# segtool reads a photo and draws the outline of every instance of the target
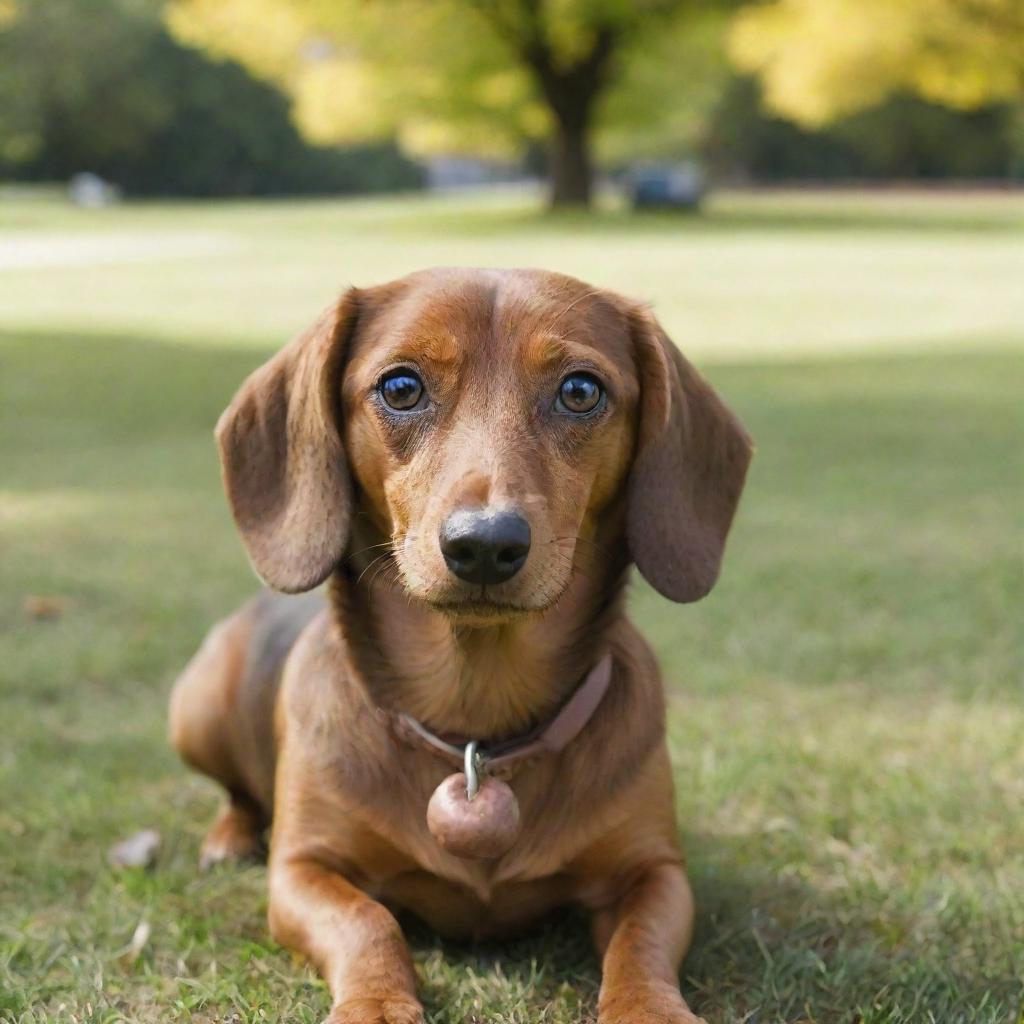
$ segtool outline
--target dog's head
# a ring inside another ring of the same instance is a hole
[[[613,518],[643,576],[662,594],[676,601],[697,601],[715,582],[752,451],[741,424],[673,345],[647,309],[564,276],[538,271],[436,270],[375,288],[350,291],[313,326],[248,378],[218,425],[217,433],[230,505],[255,568],[270,586],[290,592],[306,591],[327,578],[347,553],[356,512],[391,546],[401,583],[410,596],[469,622],[547,609],[567,589],[577,564],[577,545],[597,542],[603,524]]]

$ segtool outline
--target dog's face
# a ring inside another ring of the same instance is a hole
[[[486,619],[547,608],[563,593],[574,570],[577,543],[594,544],[600,516],[621,492],[635,442],[639,386],[626,317],[610,300],[575,281],[544,273],[448,272],[418,276],[363,302],[367,311],[350,344],[349,360],[342,381],[342,420],[350,467],[379,533],[392,539],[401,581],[410,594],[453,616]]]
[[[677,600],[695,600],[712,586],[750,456],[749,440],[736,420],[641,307],[566,277],[539,271],[444,270],[421,273],[378,288],[350,292],[312,328],[249,378],[218,427],[226,483],[233,511],[256,568],[270,584],[289,591],[310,589],[332,571],[346,552],[355,507],[391,545],[401,583],[411,596],[467,623],[488,622],[548,608],[564,593],[579,565],[578,545],[594,545],[609,517],[622,524],[619,538],[656,589]]]

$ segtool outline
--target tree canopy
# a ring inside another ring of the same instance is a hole
[[[389,145],[352,152],[313,146],[299,134],[291,119],[289,99],[269,83],[254,78],[239,63],[217,60],[172,38],[162,21],[162,0],[0,0],[0,174],[26,179],[60,180],[87,169],[109,178],[131,194],[220,195],[358,191],[418,185],[421,173]]]
[[[588,0],[0,0],[0,174],[22,178],[61,178],[85,168],[107,175],[132,193],[222,194],[360,190],[415,185],[420,172],[397,152],[454,152],[515,159],[549,144],[553,196],[559,202],[587,202],[595,165],[698,153],[721,175],[743,177],[1019,176],[1024,168],[1024,1],[1013,0],[746,0]],[[726,53],[746,72],[737,76]]]
[[[911,93],[954,108],[968,109],[1024,97],[1024,3],[1017,0],[772,0],[742,10],[734,18],[729,37],[730,54],[740,67],[761,77],[766,101],[772,109],[807,126],[818,126],[835,118],[873,106],[892,93]]]
[[[971,109],[1018,99],[1024,94],[1024,4],[1019,0],[770,0],[762,3],[722,0],[430,0],[173,0],[170,23],[181,38],[243,61],[256,72],[286,86],[295,99],[297,120],[307,135],[321,142],[396,134],[414,153],[455,149],[500,157],[522,149],[525,140],[548,140],[554,201],[587,202],[595,154],[617,157],[677,154],[691,145],[730,75],[725,50],[741,71],[758,76],[769,109],[806,127],[816,127],[878,105],[890,95],[915,95],[950,108]]]
[[[719,43],[729,0],[696,5],[681,0],[378,0],[174,0],[169,21],[178,37],[245,62],[259,73],[285,84],[296,99],[298,123],[320,140],[395,132],[416,152],[456,147],[498,156],[521,148],[525,140],[550,139],[553,195],[556,202],[586,202],[590,195],[594,134],[612,153],[684,146],[702,108],[712,101],[714,91],[707,86],[727,74]]]

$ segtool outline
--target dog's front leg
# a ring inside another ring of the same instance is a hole
[[[319,969],[331,991],[334,1006],[326,1024],[422,1024],[422,1008],[415,995],[415,974],[399,924],[388,910],[337,873],[312,860],[290,859],[271,863],[269,917],[271,932],[278,942],[308,957]]]
[[[675,863],[660,863],[641,872],[614,906],[601,911],[595,916],[594,927],[599,951],[603,951],[603,975],[599,998],[598,1024],[698,1024],[701,1020],[689,1010],[679,991],[678,969],[692,937],[694,909],[691,890],[682,866]]]

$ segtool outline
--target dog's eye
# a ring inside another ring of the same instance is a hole
[[[415,408],[420,402],[424,394],[424,387],[422,381],[413,371],[406,369],[400,369],[391,372],[380,381],[378,388],[380,394],[386,404],[391,408],[398,411],[409,411]]]
[[[558,411],[581,415],[593,412],[601,402],[604,392],[600,382],[588,373],[573,373],[561,383],[556,404]]]

